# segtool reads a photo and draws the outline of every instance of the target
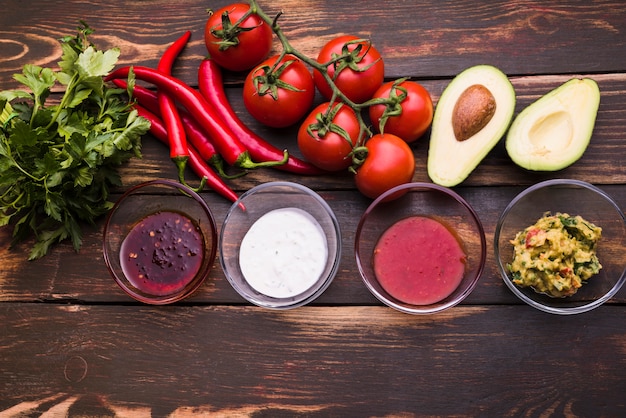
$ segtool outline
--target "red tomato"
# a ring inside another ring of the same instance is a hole
[[[300,127],[297,138],[299,148],[303,156],[312,164],[324,170],[331,171],[337,171],[348,168],[352,164],[351,153],[358,140],[360,132],[359,121],[354,111],[348,106],[342,103],[335,103],[329,111],[330,102],[325,102],[316,107],[306,118]],[[340,134],[341,129],[347,134],[349,140]]]
[[[391,99],[395,103],[391,105],[374,105],[369,107],[369,115],[376,131],[381,132],[380,124],[382,118],[384,126],[382,132],[398,136],[408,143],[412,143],[421,137],[431,125],[433,117],[433,104],[430,94],[422,85],[415,82],[399,80],[385,83],[375,92],[373,98]]]
[[[370,99],[383,82],[384,78],[384,64],[379,52],[367,41],[351,43],[361,38],[345,35],[333,39],[323,46],[317,58],[319,64],[327,64],[338,55],[349,54],[337,62],[327,66],[328,75],[335,83],[337,88],[350,100],[356,103],[362,103]],[[320,71],[314,69],[313,74],[316,86],[320,92],[326,99],[330,99],[332,95],[332,89]],[[355,51],[356,47],[360,45],[360,51]]]
[[[274,56],[266,60],[249,73],[244,83],[243,94],[244,104],[249,113],[260,122],[268,126],[279,128],[290,126],[302,119],[312,107],[315,95],[315,88],[312,76],[305,64],[293,56],[286,55],[272,71],[272,68],[280,56]]]
[[[365,144],[368,152],[363,163],[356,171],[355,180],[358,190],[367,197],[374,199],[386,191],[394,187],[411,181],[415,171],[415,160],[412,150],[405,141],[394,135],[385,133],[372,136]]]
[[[233,71],[242,71],[249,70],[268,56],[271,49],[273,32],[271,27],[255,14],[250,15],[238,26],[233,25],[249,10],[250,5],[242,3],[235,3],[220,9],[211,14],[205,25],[204,39],[210,57],[223,68]]]

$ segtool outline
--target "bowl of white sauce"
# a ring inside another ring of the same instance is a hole
[[[269,182],[257,186],[244,193],[231,207],[223,223],[218,245],[221,264],[227,279],[235,290],[248,301],[258,306],[271,309],[289,309],[307,304],[323,293],[335,277],[341,259],[341,232],[336,216],[323,198],[307,187],[292,182]]]

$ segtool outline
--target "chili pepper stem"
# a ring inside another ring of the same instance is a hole
[[[200,63],[198,70],[198,90],[232,132],[247,149],[253,161],[270,161],[281,160],[284,154],[283,150],[269,143],[246,125],[242,121],[232,108],[225,92],[221,69],[208,57]],[[272,167],[278,170],[307,175],[319,175],[324,171],[309,163],[289,154],[289,158],[285,164]]]
[[[177,168],[178,174],[178,178],[180,183],[190,188],[198,193],[202,191],[206,184],[207,180],[206,176],[203,176],[198,187],[194,188],[187,183],[185,179],[185,172],[189,158],[188,156],[178,156],[171,158]]]
[[[217,155],[216,155],[208,161],[208,162],[222,178],[229,179],[235,179],[243,176],[247,174],[244,170],[240,172],[235,174],[228,174],[225,172],[223,159]]]
[[[271,167],[278,166],[286,164],[289,158],[289,154],[287,150],[284,150],[282,160],[274,161],[255,162],[252,160],[248,151],[245,151],[239,155],[235,165],[241,168],[248,169],[254,169],[262,167]]]
[[[208,165],[202,158],[197,150],[190,144],[189,147],[189,163],[190,167],[201,179],[201,185],[209,184],[212,189],[232,202],[238,201],[238,196]],[[169,145],[166,128],[164,122],[156,115],[140,105],[135,103],[134,107],[140,116],[147,118],[151,123],[150,131],[154,137],[166,145]]]
[[[177,156],[170,159],[174,162],[174,163],[177,169],[178,177],[180,183],[184,184],[186,183],[184,179],[185,177],[184,173],[188,159],[188,157],[185,157]]]

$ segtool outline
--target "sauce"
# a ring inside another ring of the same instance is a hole
[[[457,238],[446,226],[435,220],[427,217],[413,216],[397,222],[384,232],[375,247],[373,263],[376,277],[382,287],[393,297],[403,302],[416,305],[425,305],[439,302],[451,294],[458,286],[464,276],[466,256]]]
[[[204,242],[202,234],[197,226],[189,219],[180,213],[164,211],[147,216],[135,225],[122,242],[120,256],[122,269],[133,286],[146,293],[159,296],[177,293],[192,281],[202,265],[204,250]]]
[[[597,256],[597,246],[602,234],[602,228],[591,223],[580,216],[571,216],[566,213],[557,213],[554,215],[546,214],[534,224],[517,233],[511,243],[514,247],[514,254],[513,259],[507,267],[512,274],[512,280],[518,287],[532,287],[536,292],[546,294],[553,297],[573,296],[583,284],[601,270],[602,266]]]
[[[328,253],[326,237],[320,225],[309,213],[297,208],[281,208],[269,212],[258,219],[245,234],[240,246],[239,261],[244,278],[253,289],[267,296],[278,298],[292,297],[306,291],[317,282],[325,269]]]

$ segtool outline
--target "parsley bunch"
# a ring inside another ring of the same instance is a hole
[[[107,86],[103,79],[116,65],[120,51],[115,48],[101,52],[87,39],[93,30],[82,21],[77,36],[61,38],[62,55],[58,70],[26,64],[21,74],[15,74],[14,79],[26,86],[26,90],[0,91],[0,226],[14,224],[12,245],[34,234],[36,240],[28,259],[36,259],[46,254],[51,245],[69,238],[77,252],[81,246],[81,222],[94,223],[97,217],[106,213],[113,204],[108,200],[110,187],[122,183],[116,168],[134,156],[140,157],[141,136],[150,128],[150,122],[139,116],[127,99],[123,90]],[[63,87],[62,97],[54,103],[48,105],[46,101],[58,83]],[[135,84],[131,74],[129,85]]]

